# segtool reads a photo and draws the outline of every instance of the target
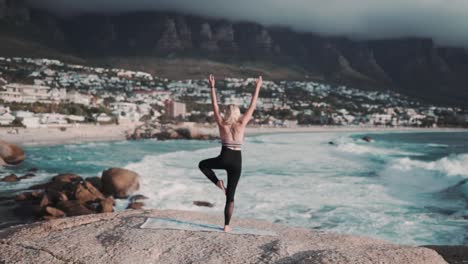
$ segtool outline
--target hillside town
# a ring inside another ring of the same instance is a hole
[[[210,96],[207,80],[190,80],[176,81],[157,77],[145,72],[67,64],[57,60],[24,58],[0,58],[0,126],[44,127],[53,126],[64,126],[83,123],[118,124],[137,122],[160,124],[177,121],[184,121],[209,124],[214,122]],[[361,90],[344,86],[338,86],[310,81],[287,81],[275,82],[264,80],[252,125],[259,125],[277,127],[292,127],[308,125],[375,126],[458,127],[468,126],[468,111],[457,107],[437,106],[415,100],[389,90]],[[217,80],[218,102],[223,105],[237,104],[243,111],[249,106],[253,89],[254,79],[225,78]]]

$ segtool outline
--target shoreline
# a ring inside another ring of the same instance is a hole
[[[126,134],[136,128],[136,124],[129,124],[127,125],[90,125],[68,126],[64,132],[59,127],[37,128],[0,128],[0,139],[21,146],[46,146],[74,144],[93,142],[127,141]],[[342,126],[315,126],[293,127],[256,127],[248,126],[245,131],[245,136],[253,136],[265,134],[286,133],[300,133],[353,132],[373,133],[377,132],[468,132],[468,128],[429,128],[407,127],[364,127]],[[191,124],[187,126],[179,126],[189,128],[193,133],[198,134],[218,136],[218,128],[214,126],[204,126],[196,124]],[[15,130],[19,133],[13,133]]]

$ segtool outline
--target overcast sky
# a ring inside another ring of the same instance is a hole
[[[242,20],[252,21],[267,25],[284,25],[300,31],[307,31],[325,34],[342,35],[356,38],[387,38],[412,36],[417,37],[432,37],[438,44],[461,46],[468,47],[468,0],[28,0],[31,5],[67,15],[88,12],[106,13],[111,12],[121,12],[141,10],[163,10],[180,11],[190,14],[223,18],[237,21]]]

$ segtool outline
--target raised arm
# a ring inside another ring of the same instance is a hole
[[[218,125],[221,125],[222,123],[222,119],[219,112],[219,107],[217,101],[215,89],[215,80],[213,75],[211,73],[209,77],[209,82],[211,90],[211,96],[212,104],[214,115],[215,120]]]
[[[256,88],[254,93],[252,96],[250,106],[241,119],[241,122],[245,125],[251,120],[253,113],[256,107],[256,104],[259,93],[262,83],[262,76],[258,76],[260,77],[256,80]]]

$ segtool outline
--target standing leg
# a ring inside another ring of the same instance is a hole
[[[225,219],[225,232],[230,230],[230,228],[226,228],[226,226],[229,226],[230,220],[232,216],[234,208],[234,198],[235,192],[241,173],[241,169],[239,168],[234,168],[236,169],[231,169],[227,170],[228,181],[226,199],[226,203],[224,211]]]

